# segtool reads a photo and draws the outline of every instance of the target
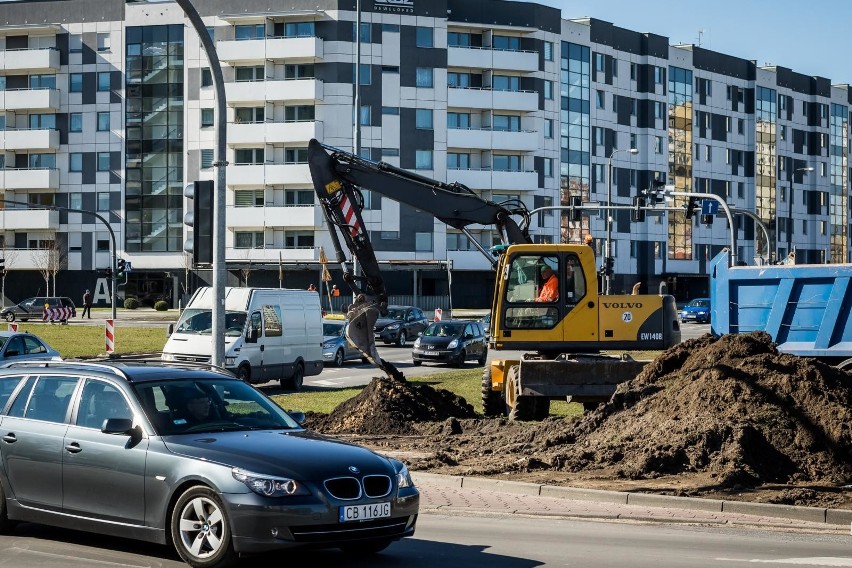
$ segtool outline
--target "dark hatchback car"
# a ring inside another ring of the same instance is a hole
[[[380,340],[386,344],[394,344],[400,347],[406,346],[409,339],[416,338],[430,323],[420,308],[409,306],[389,306],[386,315],[377,320],[374,328],[376,340]]]
[[[484,365],[487,358],[487,342],[481,322],[466,320],[445,320],[433,322],[414,343],[412,355],[414,365],[418,366],[425,362],[432,362],[451,363],[460,368],[467,360],[474,359],[480,365]]]
[[[339,548],[357,555],[381,551],[393,541],[414,534],[420,498],[404,463],[310,431],[259,391],[223,370],[160,363],[13,363],[0,370],[0,532],[9,532],[15,521],[27,521],[172,545],[189,565],[209,567],[230,563],[236,555],[304,545]]]
[[[71,299],[67,297],[30,297],[15,305],[4,308],[0,313],[0,317],[4,318],[8,322],[13,322],[17,319],[21,321],[36,320],[42,320],[45,306],[52,308],[69,308],[71,317],[76,317],[76,309],[75,305]]]

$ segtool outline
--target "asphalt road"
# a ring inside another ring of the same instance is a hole
[[[775,567],[852,567],[848,536],[755,530],[750,528],[712,528],[678,525],[576,520],[548,517],[525,517],[513,515],[447,516],[427,513],[420,516],[416,536],[393,544],[378,556],[361,560],[345,557],[337,550],[280,552],[242,560],[241,566],[300,565],[316,568],[361,567],[467,568],[487,565],[491,568],[579,567],[590,568],[712,568],[752,565]],[[176,567],[185,566],[168,547],[30,524],[18,525],[12,534],[0,537],[0,565],[18,568],[46,568],[74,566],[153,567]]]

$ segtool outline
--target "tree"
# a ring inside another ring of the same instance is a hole
[[[50,295],[51,283],[53,284],[53,295],[56,295],[56,286],[55,279],[58,272],[66,268],[67,262],[67,253],[61,242],[57,241],[54,237],[54,239],[46,242],[42,248],[38,250],[35,256],[41,274],[45,281],[47,295]]]
[[[249,287],[249,277],[251,273],[255,270],[252,264],[252,254],[255,250],[250,248],[244,250],[242,255],[244,260],[246,261],[239,270],[240,275],[245,287]]]
[[[6,296],[5,293],[5,280],[8,273],[15,265],[18,253],[16,249],[7,247],[5,239],[1,239],[0,244],[2,247],[2,251],[0,251],[4,260],[4,268],[0,279],[2,279],[2,289],[0,289],[0,304],[5,307]]]

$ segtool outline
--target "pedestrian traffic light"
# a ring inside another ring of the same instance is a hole
[[[193,265],[205,264],[210,265],[213,261],[213,227],[214,211],[213,194],[214,186],[213,181],[197,181],[186,186],[184,196],[192,200],[191,209],[185,214],[184,221],[185,226],[192,228],[192,232],[184,243],[184,250],[192,255]]]
[[[643,196],[634,196],[633,199],[633,204],[634,208],[631,212],[631,220],[634,222],[643,222],[645,219],[645,210],[646,198]]]
[[[698,206],[699,197],[689,197],[685,212],[685,219],[690,220],[693,218],[695,210]]]
[[[570,199],[570,205],[569,220],[572,222],[577,222],[581,220],[581,209],[582,201],[580,197],[576,196],[572,196]]]
[[[125,276],[126,262],[124,259],[118,257],[117,262],[116,270],[118,278],[122,278]]]

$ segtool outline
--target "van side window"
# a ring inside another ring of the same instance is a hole
[[[260,312],[253,312],[251,315],[251,319],[250,323],[249,332],[247,336],[247,339],[254,337],[256,338],[262,336],[262,321]]]
[[[262,308],[263,321],[266,337],[278,337],[282,335],[282,324],[281,309],[279,305],[263,305]]]

